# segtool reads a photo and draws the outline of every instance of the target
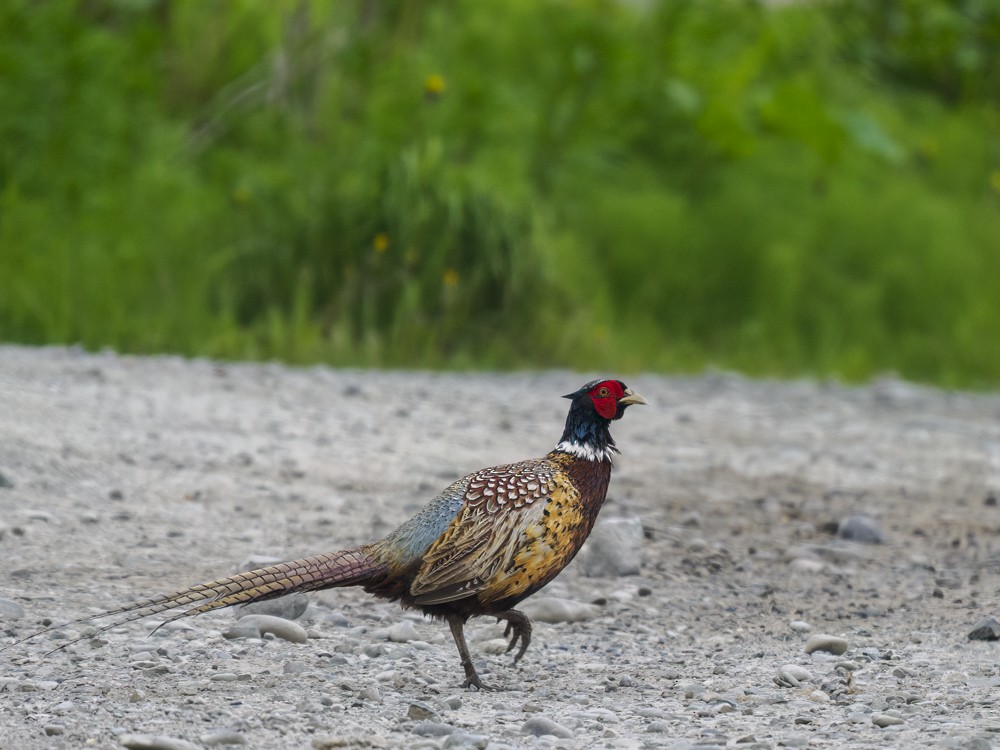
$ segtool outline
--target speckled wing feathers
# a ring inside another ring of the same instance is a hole
[[[544,507],[555,485],[552,467],[541,459],[483,470],[469,477],[463,506],[449,526],[425,554],[423,564],[410,585],[410,593],[416,604],[438,604],[465,598],[483,590],[493,576],[512,566],[516,552],[523,546],[523,537],[540,524]]]
[[[540,462],[533,461],[483,470],[470,476],[466,496],[466,503],[471,507],[483,506],[487,513],[494,513],[508,506],[515,509],[532,504],[548,495],[552,484],[552,470]]]

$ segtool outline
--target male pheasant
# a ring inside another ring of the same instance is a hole
[[[606,496],[616,447],[609,430],[610,422],[621,418],[628,405],[648,403],[618,379],[592,381],[567,397],[572,401],[561,440],[545,457],[480,470],[453,483],[414,516],[382,540],[345,550],[278,564],[146,599],[97,616],[117,618],[99,632],[154,614],[201,602],[172,615],[165,622],[233,605],[279,597],[293,592],[360,585],[368,592],[447,621],[461,657],[466,687],[485,688],[474,667],[464,636],[464,625],[471,616],[491,616],[507,622],[508,652],[520,643],[514,662],[523,656],[532,638],[530,619],[512,607],[550,582],[576,555],[590,532]]]

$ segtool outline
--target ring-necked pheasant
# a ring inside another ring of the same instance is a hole
[[[151,615],[201,602],[173,615],[163,623],[233,605],[278,597],[294,592],[358,585],[376,596],[391,599],[448,622],[465,670],[465,687],[484,687],[475,669],[464,636],[464,625],[471,616],[492,616],[507,621],[508,653],[520,642],[514,663],[523,656],[532,638],[530,619],[512,607],[550,582],[576,555],[590,532],[606,496],[616,447],[608,428],[631,404],[646,404],[645,399],[617,380],[597,380],[566,396],[572,401],[561,440],[544,458],[483,469],[454,482],[412,518],[380,541],[345,550],[266,567],[152,598],[76,622],[112,616],[117,618],[99,632]]]

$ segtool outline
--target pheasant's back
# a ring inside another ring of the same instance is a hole
[[[380,541],[369,546],[379,559],[389,565],[393,574],[402,575],[420,565],[426,552],[454,521],[464,504],[469,476],[455,482],[427,504],[415,515]]]

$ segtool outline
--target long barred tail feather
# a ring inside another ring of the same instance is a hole
[[[65,642],[52,651],[57,651],[79,641],[146,617],[202,602],[172,614],[152,631],[178,619],[239,604],[266,600],[297,592],[374,583],[388,575],[388,566],[371,555],[363,548],[355,548],[273,565],[202,584],[169,594],[159,595],[95,615],[90,615],[35,632],[5,647],[1,651],[62,627],[109,617],[115,618],[95,632]]]

